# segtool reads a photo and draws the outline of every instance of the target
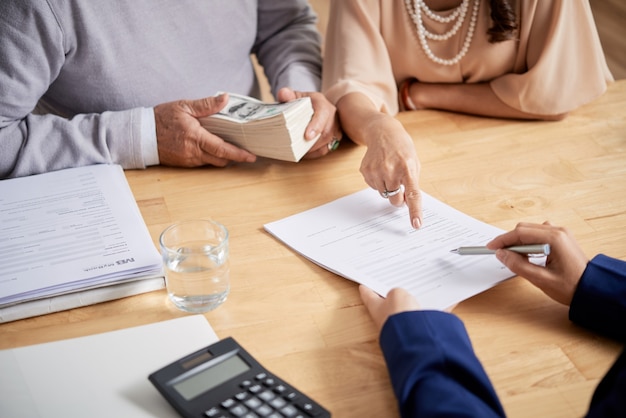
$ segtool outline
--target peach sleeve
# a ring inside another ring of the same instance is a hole
[[[381,15],[378,1],[370,0],[332,0],[325,45],[322,90],[332,103],[336,104],[340,98],[350,93],[359,92],[368,97],[379,110],[395,115],[398,111],[397,89],[387,48],[380,32],[380,23]]]
[[[613,80],[605,59],[588,2],[584,0],[556,0],[550,1],[522,2],[522,19],[519,52],[527,70],[516,74],[507,74],[492,80],[490,84],[493,91],[507,105],[525,112],[543,115],[566,113],[600,96],[606,89],[607,83]]]

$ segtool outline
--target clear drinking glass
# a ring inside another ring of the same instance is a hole
[[[166,286],[169,298],[178,309],[193,313],[202,313],[215,309],[225,301],[230,291],[229,244],[229,233],[225,226],[218,222],[210,220],[190,220],[174,224],[165,229],[160,236],[159,240],[166,278]]]

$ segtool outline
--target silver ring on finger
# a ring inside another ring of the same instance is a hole
[[[393,190],[390,191],[386,189],[382,192],[380,192],[380,194],[383,198],[387,199],[400,193],[402,189],[402,187],[398,187],[397,189]]]

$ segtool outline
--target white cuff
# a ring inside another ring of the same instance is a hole
[[[141,145],[143,161],[145,166],[157,165],[160,163],[159,159],[157,143],[155,117],[153,108],[142,108],[141,119],[142,117],[141,126]]]

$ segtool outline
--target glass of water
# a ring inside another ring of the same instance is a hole
[[[210,220],[190,220],[174,224],[165,229],[160,236],[159,240],[166,278],[166,286],[169,298],[178,309],[193,313],[202,313],[215,309],[225,301],[230,291],[229,244],[229,233],[225,226],[218,222]]]

